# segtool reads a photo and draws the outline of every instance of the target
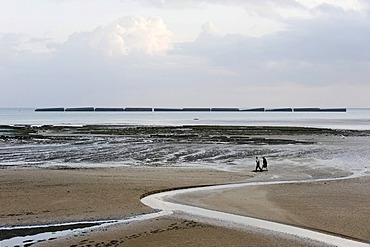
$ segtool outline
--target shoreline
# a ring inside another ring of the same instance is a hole
[[[132,200],[116,201],[112,198],[108,197],[101,201],[104,207],[109,206],[103,201],[115,203],[116,209],[121,212],[116,214],[108,213],[102,208],[93,208],[90,213],[75,211],[74,216],[78,218],[85,218],[103,219],[112,218],[124,215],[134,215],[152,211],[138,201],[143,193],[139,191],[153,191],[155,187],[160,190],[172,187],[203,185],[215,183],[245,182],[258,179],[258,176],[253,179],[250,172],[240,173],[201,169],[157,168],[150,168],[146,169],[140,168],[111,168],[109,169],[77,169],[67,170],[33,169],[5,170],[6,174],[2,173],[1,188],[1,195],[3,199],[4,178],[13,175],[13,179],[8,180],[8,186],[10,181],[21,181],[24,187],[30,186],[30,181],[36,182],[35,190],[31,194],[36,195],[37,202],[37,191],[42,190],[40,185],[46,186],[47,183],[51,183],[51,187],[54,192],[63,193],[58,195],[64,195],[67,189],[72,187],[80,190],[80,196],[89,201],[86,205],[92,205],[97,198],[91,198],[86,184],[89,180],[96,189],[102,186],[101,182],[110,185],[110,190],[119,191],[113,188],[117,186],[122,196],[129,191],[128,195],[133,196]],[[94,231],[88,234],[90,241],[97,241],[101,239],[113,238],[113,233],[119,229],[129,232],[141,232],[149,226],[154,225],[160,229],[165,227],[163,222],[171,222],[185,228],[179,231],[189,232],[190,230],[196,239],[204,237],[205,232],[210,232],[219,231],[231,234],[241,235],[244,231],[215,226],[199,222],[195,219],[190,219],[196,222],[194,228],[185,227],[176,216],[166,217],[145,222],[139,222],[109,227],[103,231]],[[233,211],[232,207],[225,205],[225,200],[229,202],[235,202],[235,205],[243,206],[246,203],[240,201],[240,194],[249,195],[243,199],[248,199],[253,203],[253,193],[246,191],[233,191],[218,193],[219,198],[208,201],[212,196],[208,195],[204,197],[208,206],[213,205],[216,209],[224,211]],[[1,226],[6,222],[35,222],[40,221],[40,217],[49,222],[62,221],[71,219],[71,215],[65,214],[62,216],[57,213],[62,209],[57,207],[53,215],[49,215],[41,210],[38,211],[34,214],[14,216],[11,214],[4,218],[4,212],[0,218]],[[159,234],[147,234],[147,236],[140,235],[141,237],[125,239],[125,243],[133,243],[134,246],[141,241],[153,241],[153,237],[162,243],[156,246],[161,246],[165,242],[164,235],[171,238],[172,231]],[[69,239],[63,238],[47,242],[49,245],[55,242],[57,247],[64,243],[74,243],[79,242],[79,238],[87,236],[70,237]],[[264,235],[255,239],[256,243],[261,243],[262,239],[270,239],[270,244],[278,242],[285,241],[287,236],[283,237],[284,241],[280,237]],[[271,202],[276,203],[276,198],[264,197],[259,203]],[[302,240],[291,240],[295,243],[293,245],[288,239],[285,246],[294,246]],[[249,239],[254,238],[260,234],[248,232]],[[191,201],[199,203],[196,199],[196,194],[190,194]],[[130,187],[123,187],[134,181],[137,182]],[[78,177],[81,183],[71,183]],[[124,208],[119,203],[125,204],[129,203],[129,207]],[[104,187],[100,192],[100,197],[104,191]],[[271,190],[276,192],[276,188],[270,188]],[[67,207],[64,212],[72,209]],[[12,203],[15,203],[22,198],[19,198]],[[61,186],[64,190],[56,189]],[[273,215],[270,211],[266,215]],[[283,211],[285,216],[290,215]],[[368,175],[365,180],[370,180]],[[303,206],[298,203],[299,208]],[[18,221],[17,217],[23,219]],[[307,184],[302,187],[309,187]],[[50,197],[50,202],[54,202]],[[218,200],[218,204],[213,202]],[[273,204],[274,209],[277,204]],[[31,179],[28,182],[26,178]],[[122,181],[126,179],[126,183]],[[280,204],[278,208],[282,208]],[[20,190],[18,193],[22,194]]]

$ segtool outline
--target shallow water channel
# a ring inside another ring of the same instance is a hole
[[[82,233],[83,232],[96,230],[107,227],[117,224],[126,224],[135,221],[146,220],[154,218],[163,216],[169,213],[161,212],[155,212],[157,213],[146,214],[118,220],[96,221],[72,222],[68,223],[33,226],[28,226],[6,227],[0,228],[0,247],[23,246],[30,246],[36,243],[41,242],[47,241],[59,238],[64,236]]]

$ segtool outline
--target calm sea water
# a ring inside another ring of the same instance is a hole
[[[347,109],[347,112],[36,112],[31,108],[0,108],[0,125],[86,125],[90,124],[125,125],[169,125],[173,126],[186,125],[203,125],[258,126],[289,126],[320,127],[338,129],[357,129],[361,130],[370,129],[370,108],[352,109]]]

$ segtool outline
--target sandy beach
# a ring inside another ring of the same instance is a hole
[[[1,204],[0,225],[4,226],[53,223],[85,220],[118,219],[154,211],[140,202],[140,198],[143,194],[153,191],[179,187],[249,181],[261,177],[263,173],[255,174],[248,171],[238,173],[203,169],[161,168],[121,168],[99,169],[33,169],[2,169],[0,173],[0,192]],[[205,192],[183,195],[173,200],[207,208],[270,220],[318,230],[370,242],[369,218],[370,193],[368,189],[370,182],[369,177],[355,179],[327,182],[252,187],[221,191],[214,193]],[[117,225],[96,231],[86,232],[71,236],[36,244],[35,246],[147,246],[150,242],[150,246],[248,246],[321,246],[317,243],[307,242],[287,236],[252,229],[246,230],[230,228],[182,215],[175,215],[133,223]]]

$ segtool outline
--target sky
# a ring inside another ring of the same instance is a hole
[[[0,0],[0,107],[71,107],[84,106],[107,107],[237,107],[241,108],[268,107],[370,107],[370,2],[366,0],[135,0]]]

